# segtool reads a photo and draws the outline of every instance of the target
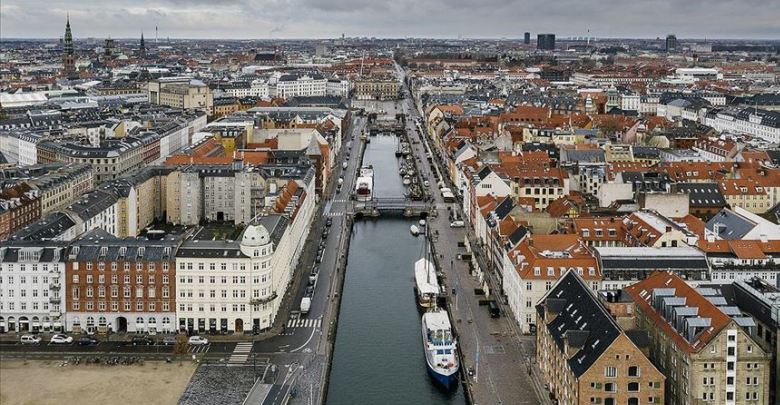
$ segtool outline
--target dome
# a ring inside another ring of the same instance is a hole
[[[270,243],[270,235],[266,228],[262,225],[249,225],[244,231],[242,237],[241,244],[245,246],[261,246]]]

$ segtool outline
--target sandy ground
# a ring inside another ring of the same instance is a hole
[[[190,363],[185,363],[181,366],[177,363],[167,364],[163,362],[147,362],[142,366],[116,366],[84,365],[59,367],[59,362],[39,361],[29,361],[26,365],[21,361],[1,361],[0,366],[0,405],[32,405],[61,404],[99,405],[116,403],[161,404],[176,404],[185,388],[196,367]]]

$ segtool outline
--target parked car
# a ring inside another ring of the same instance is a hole
[[[176,336],[167,336],[162,340],[162,344],[167,346],[171,346],[176,344]]]
[[[71,344],[73,341],[73,337],[68,336],[63,334],[56,334],[51,337],[50,342],[52,344]]]
[[[500,317],[500,309],[495,301],[492,300],[488,302],[488,309],[491,317],[496,318]]]
[[[99,340],[93,337],[89,336],[82,336],[78,341],[78,345],[85,346],[91,346],[100,344]]]
[[[456,220],[456,221],[451,222],[450,226],[453,228],[461,228],[465,226],[464,221],[460,220]]]
[[[209,343],[208,339],[204,337],[198,336],[192,336],[188,339],[188,343],[191,345],[208,345]]]
[[[142,335],[132,336],[130,343],[134,346],[147,345],[154,345],[154,340],[149,337],[150,336]]]
[[[330,217],[326,219],[326,226],[328,227],[332,226],[332,221],[333,223],[332,217],[331,219]]]
[[[33,335],[22,335],[20,339],[20,343],[25,344],[30,344],[35,345],[33,344],[38,344],[41,342],[41,338],[39,336]]]

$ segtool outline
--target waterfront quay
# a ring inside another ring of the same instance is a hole
[[[503,305],[500,299],[495,300],[501,309],[500,318],[492,318],[485,303],[494,297],[481,294],[493,291],[496,284],[489,274],[489,270],[476,259],[481,256],[480,247],[469,244],[468,228],[452,228],[450,213],[457,212],[461,219],[463,215],[457,203],[445,203],[440,192],[434,185],[445,176],[440,176],[444,169],[436,166],[435,159],[429,165],[427,156],[435,154],[414,122],[420,117],[410,97],[406,97],[399,108],[407,115],[407,130],[420,174],[433,185],[429,190],[439,213],[438,217],[428,219],[427,234],[431,241],[436,263],[448,292],[447,305],[460,344],[463,378],[467,387],[470,402],[476,404],[538,404],[547,402],[542,384],[532,375],[535,352],[535,341],[533,336],[522,335],[510,315],[508,306]]]

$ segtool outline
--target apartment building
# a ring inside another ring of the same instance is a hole
[[[22,183],[5,189],[0,190],[0,240],[6,239],[13,233],[31,223],[38,220],[41,216],[41,200],[39,192],[26,183]]]
[[[36,241],[38,242],[4,242],[0,249],[0,332],[26,332],[61,331],[65,323],[65,298],[62,289],[65,272],[65,245],[58,243]]]
[[[401,84],[399,80],[395,78],[369,78],[360,78],[354,82],[354,94],[356,99],[361,100],[391,100],[398,99],[400,94]]]
[[[603,274],[602,289],[617,290],[633,284],[646,278],[656,271],[661,270],[674,272],[684,279],[694,284],[705,282],[709,279],[709,266],[705,254],[697,248],[688,246],[679,247],[594,247],[593,251],[598,260],[599,266]]]
[[[294,97],[309,96],[322,96],[326,95],[327,84],[328,80],[323,76],[319,74],[280,74],[270,80],[270,96],[286,99]]]
[[[598,262],[592,253],[576,235],[533,235],[529,233],[516,247],[504,255],[503,288],[512,312],[524,333],[534,333],[540,325],[536,325],[535,307],[540,300],[569,269],[573,269],[594,292],[599,289],[602,276]]]
[[[780,142],[780,112],[754,108],[734,109],[724,108],[722,109],[712,109],[704,116],[701,122],[721,132],[744,133],[760,138],[770,143],[776,143]]]
[[[571,405],[588,404],[616,405],[621,404],[663,404],[665,400],[664,387],[665,377],[646,357],[647,334],[635,331],[624,331],[613,318],[591,289],[587,282],[574,271],[568,270],[544,296],[535,308],[538,327],[536,335],[536,361],[549,387],[550,393],[558,403]]]
[[[55,211],[61,210],[74,201],[78,196],[91,189],[94,185],[94,171],[90,165],[81,163],[68,163],[70,164],[53,165],[51,170],[40,176],[32,178],[26,181],[39,191],[41,196],[41,216],[45,216]]]
[[[628,287],[624,291],[632,297],[636,307],[636,326],[650,335],[650,358],[655,366],[666,376],[666,403],[672,405],[697,404],[716,404],[737,405],[764,404],[769,402],[770,355],[751,336],[751,330],[757,327],[752,317],[742,315],[738,308],[728,305],[726,300],[712,288],[694,288],[672,272],[657,271],[646,279]]]
[[[206,84],[201,81],[183,77],[170,77],[157,79],[149,82],[147,86],[148,101],[153,104],[164,105],[189,110],[198,109],[212,115],[213,109],[213,96],[211,90]]]
[[[533,201],[533,206],[535,209],[542,210],[546,209],[549,204],[561,197],[569,194],[570,190],[569,185],[570,180],[568,176],[562,169],[556,168],[548,169],[531,169],[523,171],[521,175],[514,177],[511,184],[513,196],[520,201]]]
[[[750,178],[742,178],[738,179],[723,179],[718,182],[722,193],[728,205],[732,207],[739,207],[756,214],[761,214],[766,212],[772,207],[770,204],[771,200],[767,189],[761,184]]]
[[[100,229],[89,232],[70,244],[65,269],[65,291],[67,306],[67,330],[79,333],[83,331],[103,333],[114,332],[175,332],[176,273],[175,258],[177,246],[180,242],[174,237],[157,240],[136,239],[132,238],[119,239]]]

